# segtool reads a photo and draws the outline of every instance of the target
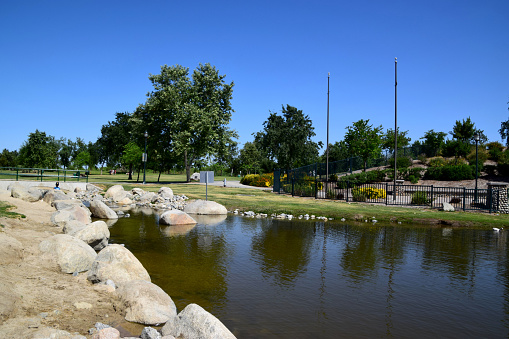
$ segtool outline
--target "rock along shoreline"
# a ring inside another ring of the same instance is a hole
[[[157,194],[137,188],[126,192],[121,185],[116,185],[104,192],[92,184],[62,185],[62,190],[26,185],[16,182],[6,185],[4,181],[0,187],[0,196],[16,207],[18,213],[27,214],[27,219],[2,219],[2,231],[0,235],[0,253],[5,254],[0,269],[11,279],[0,279],[0,295],[14,296],[0,302],[0,331],[4,338],[124,338],[236,338],[233,334],[221,321],[198,305],[191,303],[178,313],[173,300],[159,287],[151,282],[149,274],[135,256],[121,244],[109,244],[108,224],[121,217],[129,217],[124,212],[114,212],[111,206],[121,207],[148,206],[169,217],[160,220],[171,226],[196,223],[191,214],[227,214],[226,208],[216,203],[199,201],[188,203],[187,197],[174,195],[170,188],[162,187]],[[146,325],[138,336],[122,336],[120,322],[122,317],[128,322]],[[15,270],[31,263],[34,268],[29,274]],[[50,297],[63,299],[53,305],[51,300],[44,300],[45,293]],[[25,276],[22,284],[16,284],[16,275]],[[60,290],[62,296],[53,296],[53,290]],[[83,321],[91,321],[85,332]],[[31,306],[25,306],[23,298],[27,299]],[[102,308],[109,310],[108,314],[103,314]],[[92,217],[101,219],[92,223]],[[78,329],[72,327],[81,321]]]

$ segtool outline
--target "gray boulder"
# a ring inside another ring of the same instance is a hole
[[[131,204],[132,202],[131,198],[132,196],[131,194],[123,190],[120,190],[113,193],[112,200],[116,203],[120,205],[124,205]]]
[[[177,313],[176,307],[173,301],[168,294],[163,291],[160,287],[150,282],[143,280],[133,280],[123,284],[117,289],[117,293],[121,301],[125,308],[126,314],[125,318],[127,321],[150,325],[162,324],[167,322],[171,318],[175,317]]]
[[[25,188],[24,186],[18,185],[12,185],[11,194],[12,197],[21,199],[28,202],[36,202],[42,199],[43,195],[43,192],[39,189],[35,187]]]
[[[160,333],[155,329],[151,327],[145,327],[142,332],[141,335],[141,339],[160,339],[162,338]]]
[[[158,192],[159,195],[165,199],[169,200],[172,199],[173,199],[174,195],[172,189],[168,187],[161,187]]]
[[[124,191],[123,185],[115,185],[111,187],[106,191],[106,192],[104,196],[106,198],[113,198],[116,193]]]
[[[222,205],[216,202],[212,201],[199,200],[195,200],[184,207],[184,212],[192,214],[211,215],[227,215],[227,209]]]
[[[77,231],[74,235],[76,238],[80,239],[97,251],[101,250],[108,245],[108,243],[110,236],[110,232],[107,225],[104,221],[96,221],[92,223]]]
[[[59,190],[49,190],[44,196],[43,201],[51,205],[55,200],[66,200],[70,199],[65,193]]]
[[[55,200],[50,204],[57,210],[73,209],[75,206],[84,207],[85,209],[85,205],[79,200],[73,199],[65,199],[63,200]]]
[[[48,253],[54,257],[62,272],[67,273],[81,272],[89,270],[97,255],[95,251],[86,243],[79,239],[66,234],[59,234],[49,238],[49,239],[42,241],[39,245],[39,249],[41,252]]]
[[[160,217],[159,221],[163,224],[172,226],[183,225],[196,224],[197,222],[190,216],[186,213],[179,210],[171,210],[164,212]]]
[[[127,249],[123,246],[117,244],[113,244],[106,247],[99,252],[88,274],[88,280],[94,283],[104,282],[111,278],[118,286],[132,280],[145,280],[151,282],[150,277],[147,271],[135,256]]]
[[[90,202],[90,207],[89,207],[91,212],[94,217],[104,219],[118,219],[118,215],[110,208],[103,202],[99,200],[94,200]]]
[[[86,191],[91,192],[96,192],[101,191],[103,190],[98,187],[92,184],[88,183],[86,185]]]
[[[165,324],[161,330],[163,335],[171,335],[175,337],[188,338],[215,339],[221,339],[236,338],[218,319],[198,305],[196,304],[190,304],[183,309],[177,316],[171,319]]]
[[[75,220],[68,220],[70,221],[66,221],[63,227],[63,230],[62,230],[64,234],[68,234],[72,236],[75,236],[76,233],[81,230],[85,228],[87,225],[79,221]]]
[[[65,226],[66,222],[73,220],[79,221],[84,224],[88,224],[91,223],[91,213],[86,207],[82,207],[78,205],[75,205],[71,208],[59,210],[52,214],[51,219],[52,223],[57,226]]]
[[[147,192],[139,198],[139,201],[142,203],[148,203],[152,202],[153,199],[157,198],[157,194],[153,192]]]

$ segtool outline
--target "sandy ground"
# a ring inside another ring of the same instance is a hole
[[[116,304],[115,294],[107,291],[101,286],[95,286],[86,279],[86,271],[75,277],[61,272],[56,263],[48,257],[41,254],[37,247],[41,241],[55,234],[63,233],[60,228],[52,226],[49,218],[55,209],[42,201],[31,203],[19,199],[11,198],[8,191],[0,191],[0,201],[5,201],[16,207],[13,211],[26,215],[26,219],[0,218],[0,232],[17,239],[23,246],[22,261],[3,256],[0,266],[0,338],[31,338],[33,333],[44,327],[51,327],[91,337],[87,332],[97,321],[114,326],[121,331],[122,337],[130,334],[125,328],[137,334],[141,333],[141,329],[129,328]],[[11,305],[14,300],[14,307],[5,307],[5,305]]]

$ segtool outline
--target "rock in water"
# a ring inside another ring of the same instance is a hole
[[[190,216],[186,213],[179,210],[171,210],[164,212],[160,217],[160,223],[172,226],[183,225],[196,224],[197,222]]]
[[[199,200],[195,200],[184,207],[184,212],[192,214],[215,215],[227,215],[227,209],[222,205],[216,202],[212,201]]]
[[[106,219],[118,219],[118,215],[110,208],[103,202],[99,200],[92,200],[90,204],[90,212],[91,210],[93,216],[97,218]]]
[[[168,335],[172,335],[176,338],[180,337],[183,338],[219,339],[233,339],[235,337],[222,322],[198,305],[196,304],[190,304],[183,309],[177,316],[171,319],[165,324],[161,330],[163,336]]]

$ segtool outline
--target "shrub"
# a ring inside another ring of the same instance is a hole
[[[369,183],[385,181],[386,173],[385,171],[377,170],[372,171],[364,172],[343,176],[339,179],[338,184],[338,188],[346,188],[339,183],[348,181],[352,186],[357,185],[361,185]]]
[[[442,167],[446,165],[446,160],[442,157],[435,157],[433,158],[429,158],[428,161],[428,166],[433,167]]]
[[[417,158],[418,158],[419,162],[422,164],[426,164],[426,159],[427,159],[425,154],[419,154]]]
[[[335,174],[331,174],[329,177],[329,181],[335,182],[338,181],[338,176]]]
[[[366,194],[360,191],[357,191],[353,190],[352,193],[352,197],[353,201],[360,202],[365,202],[367,199]]]
[[[241,184],[259,187],[269,187],[273,185],[274,178],[272,173],[268,174],[261,174],[263,175],[255,174],[249,174],[244,176],[240,181]]]
[[[426,179],[435,180],[442,180],[446,181],[449,180],[453,181],[462,180],[469,180],[474,179],[475,175],[475,165],[473,168],[469,165],[457,165],[455,166],[431,167],[430,166],[427,170],[424,176]]]
[[[496,174],[496,172],[497,166],[493,165],[484,165],[484,171],[490,176],[495,176]]]
[[[397,168],[407,168],[411,166],[412,166],[412,160],[408,157],[402,156],[398,156],[396,162]],[[393,159],[389,161],[389,164],[390,168],[394,168],[394,159]]]
[[[355,198],[355,196],[359,196],[361,195],[368,199],[382,199],[386,197],[386,193],[385,189],[379,189],[372,187],[357,187],[359,188],[355,188],[352,190],[352,194]],[[358,201],[356,200],[354,198],[354,201]]]
[[[499,161],[499,159],[503,152],[504,146],[499,142],[491,142],[487,144],[486,143],[487,150],[488,148],[489,158],[490,160]]]
[[[427,197],[427,192],[423,191],[419,191],[412,194],[412,198],[411,203],[417,205],[425,205],[429,203],[430,202]]]

